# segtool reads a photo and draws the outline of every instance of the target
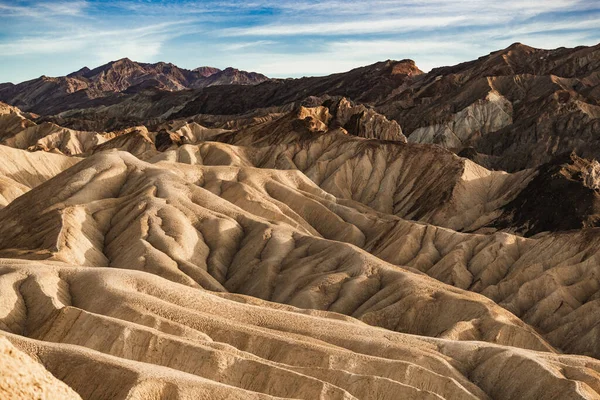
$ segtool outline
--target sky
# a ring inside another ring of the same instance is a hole
[[[600,0],[460,0],[452,1],[430,0],[323,0],[237,1],[215,0],[206,1],[126,0],[52,0],[40,1],[0,0],[0,82],[19,82],[41,76],[62,76],[86,66],[91,68],[125,57],[141,62],[170,62],[189,69],[207,65],[222,68],[230,66],[249,71],[257,71],[272,77],[298,77],[330,74],[388,59],[413,59],[423,71],[474,59],[517,42],[540,48],[570,47],[600,44]]]

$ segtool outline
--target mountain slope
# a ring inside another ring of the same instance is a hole
[[[15,237],[2,234],[2,256],[20,258],[2,260],[5,316],[2,320],[4,335],[17,346],[39,357],[47,368],[87,398],[143,393],[146,398],[163,398],[175,385],[182,399],[204,390],[219,398],[268,395],[299,398],[366,398],[401,393],[413,398],[513,398],[516,387],[526,387],[531,394],[550,388],[561,398],[594,398],[598,365],[590,359],[553,355],[554,350],[530,328],[489,300],[415,274],[433,254],[425,243],[416,245],[424,250],[410,269],[393,266],[342,242],[363,246],[382,258],[411,255],[399,246],[414,241],[412,233],[400,234],[408,223],[373,212],[356,203],[336,200],[297,173],[224,167],[193,167],[161,161],[148,165],[125,153],[103,153],[87,159],[12,202],[0,214],[4,229],[30,226],[35,219],[38,233],[20,229]],[[389,330],[374,328],[347,317],[263,302],[263,298],[306,308],[343,312]],[[94,380],[68,371],[64,366],[65,358],[96,371]],[[499,251],[495,244],[473,258],[469,268],[491,267],[487,257]],[[434,235],[437,250],[456,242],[443,236],[457,235],[449,231]],[[473,339],[542,350],[547,354],[474,342]],[[209,368],[202,359],[226,360],[227,369]],[[54,206],[35,205],[36,198],[53,198]],[[561,374],[547,374],[547,370],[562,366]],[[434,229],[416,223],[410,229]],[[359,375],[369,384],[353,384]],[[134,343],[156,343],[137,346],[133,353],[130,346]],[[478,234],[469,240],[490,240]],[[180,358],[167,349],[179,349]],[[390,330],[422,335],[407,336]],[[584,334],[581,343],[591,344]],[[358,294],[373,296],[362,300]]]
[[[364,240],[357,241],[351,237],[332,236],[324,228],[316,228],[323,237],[354,243],[380,259],[395,265],[415,268],[442,282],[486,295],[524,320],[546,336],[553,345],[566,351],[597,356],[600,347],[596,340],[587,340],[595,331],[595,316],[598,312],[597,251],[599,229],[549,234],[540,238],[528,239],[503,233],[489,234],[464,234],[430,225],[405,221],[390,216],[385,202],[367,204],[386,213],[363,220],[351,218],[349,211],[336,211],[346,222],[354,224],[364,236]],[[332,148],[316,151],[305,144],[297,154],[280,155],[275,147],[265,152],[242,148],[229,148],[219,144],[205,143],[195,148],[187,145],[167,152],[156,159],[205,165],[254,165],[255,160],[271,160],[263,167],[283,169],[299,169],[330,194],[336,194],[337,202],[366,214],[373,212],[345,199],[364,202],[376,193],[383,199],[396,198],[407,208],[398,210],[395,215],[455,225],[458,221],[470,221],[483,210],[495,217],[511,206],[506,197],[489,197],[493,189],[504,196],[505,190],[499,182],[513,189],[521,182],[521,195],[536,196],[528,186],[536,184],[529,170],[529,176],[490,174],[481,182],[473,182],[460,168],[460,162],[447,153],[445,161],[441,151],[433,152],[426,147],[396,144],[395,147],[410,147],[400,152],[396,151],[391,159],[404,163],[411,168],[392,167],[387,172],[374,161],[381,160],[385,147],[370,147],[375,154],[371,157],[349,152],[353,145],[355,152],[361,143],[349,142],[340,145],[340,138],[332,141]],[[385,186],[377,180],[365,180],[361,173],[370,168],[390,180]],[[331,182],[336,184],[323,184],[320,177],[331,170],[333,165],[343,176]],[[443,175],[451,161],[456,163],[456,175]],[[433,197],[444,192],[441,183],[455,184],[446,189],[452,196]],[[290,195],[280,194],[277,199],[289,205]],[[391,170],[404,172],[395,183]],[[310,221],[327,221],[307,214]],[[328,155],[308,159],[304,154]],[[350,160],[340,166],[339,155]],[[366,197],[356,197],[356,193],[363,193]],[[562,192],[556,191],[552,194],[559,197]],[[352,186],[354,191],[341,191]],[[405,214],[413,206],[413,214]],[[459,213],[462,204],[464,214]],[[479,166],[475,171],[482,173]]]
[[[598,158],[600,153],[593,141],[600,129],[600,85],[600,46],[550,50],[535,49],[521,44],[517,44],[474,61],[430,71],[427,77],[392,99],[377,105],[378,111],[400,123],[411,141],[423,143],[436,143],[459,150],[470,147],[483,155],[476,160],[487,166],[507,170],[515,170],[536,166],[549,161],[556,155],[574,150],[585,157]]]

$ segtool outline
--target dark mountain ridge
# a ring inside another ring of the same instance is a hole
[[[112,94],[124,92],[133,87],[153,88],[163,91],[178,91],[188,89],[227,84],[246,85],[256,84],[268,79],[265,75],[229,68],[222,70],[210,67],[202,67],[192,70],[180,68],[171,63],[160,62],[152,64],[135,62],[127,58],[123,58],[92,69],[85,67],[64,77],[50,77],[44,76],[17,84],[0,84],[0,100],[29,111],[34,110],[40,114],[49,114],[79,106],[82,101],[106,97]],[[71,96],[76,92],[78,96]]]

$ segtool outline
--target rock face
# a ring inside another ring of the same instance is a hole
[[[93,70],[84,68],[45,87],[32,109],[57,106],[58,114],[41,116],[0,103],[0,368],[0,398],[171,399],[596,399],[600,398],[600,238],[599,217],[600,163],[579,153],[554,154],[590,133],[579,123],[594,120],[597,72],[596,48],[541,50],[517,45],[474,61],[422,74],[411,60],[385,62],[326,77],[256,82],[252,74],[203,67],[189,72],[168,64],[138,64],[125,59]],[[82,103],[59,103],[65,89],[85,99]],[[487,169],[484,165],[510,165],[514,172]],[[33,100],[26,84],[15,98]],[[531,159],[521,159],[519,145],[531,152]],[[563,135],[562,118],[568,119],[569,139]],[[197,76],[198,86],[189,90],[190,76]],[[522,128],[525,123],[531,123],[534,136]],[[562,145],[547,147],[560,136]],[[590,120],[577,119],[583,109]],[[2,84],[0,91],[16,89]]]
[[[191,88],[200,88],[212,86],[231,85],[255,85],[268,80],[266,76],[259,73],[242,71],[234,68],[229,67],[223,70],[217,70],[211,73],[206,69],[202,69],[199,74],[207,79],[196,79],[188,86]]]
[[[406,138],[402,133],[401,127],[394,121],[390,121],[382,115],[373,110],[362,105],[355,105],[345,98],[342,98],[337,101],[333,100],[323,104],[327,104],[334,120],[334,126],[344,128],[349,134],[360,137],[366,138],[386,140],[406,142]]]
[[[499,130],[512,124],[512,103],[495,91],[490,91],[483,100],[478,100],[450,117],[448,122],[432,125],[415,129],[410,136],[412,142],[421,143],[434,143],[450,149],[461,149],[472,144],[480,137]]]

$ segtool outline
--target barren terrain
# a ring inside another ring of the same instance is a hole
[[[60,77],[0,86],[0,178],[0,369],[0,398],[159,399],[600,399],[600,168],[597,138],[600,133],[600,47],[542,50],[517,44],[470,62],[423,73],[412,60],[388,61],[325,77],[280,80],[238,70],[203,67],[190,71],[166,63],[142,64],[126,59]]]

